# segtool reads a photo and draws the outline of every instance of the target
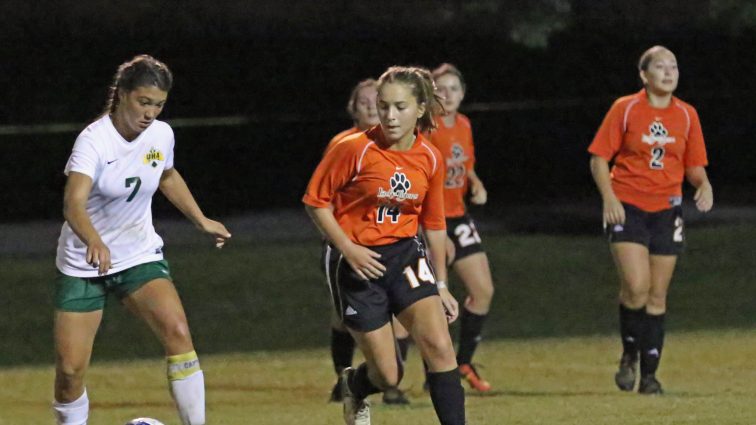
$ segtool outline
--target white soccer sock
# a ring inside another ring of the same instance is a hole
[[[205,401],[204,376],[199,366],[199,362],[195,352],[190,352],[185,354],[168,357],[168,376],[171,393],[177,406],[181,420],[184,425],[205,425]]]
[[[56,400],[53,404],[53,408],[56,419],[57,425],[86,425],[87,423],[89,407],[89,401],[86,389],[85,389],[82,395],[75,401],[68,403],[61,403]]]

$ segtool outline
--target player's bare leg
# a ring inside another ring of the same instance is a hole
[[[94,340],[102,317],[102,310],[90,312],[67,312],[57,310],[55,314],[54,334],[56,358],[56,372],[54,388],[55,401],[53,407],[58,424],[85,424],[88,417],[89,403],[84,384],[84,378],[90,362]]]
[[[342,391],[340,383],[340,377],[343,370],[352,366],[356,343],[346,327],[343,323],[341,318],[335,309],[331,309],[330,325],[331,339],[330,343],[331,357],[336,375],[337,380],[332,389],[329,399],[330,402],[342,402]]]
[[[396,317],[392,317],[392,326],[397,347],[396,348],[398,359],[397,357],[397,362],[401,362],[401,365],[405,365],[409,346],[410,338],[409,333],[399,321]],[[397,385],[384,390],[382,399],[385,404],[398,405],[406,405],[411,403],[402,390],[401,391]]]
[[[367,332],[350,331],[365,357],[365,362],[355,369],[349,368],[342,373],[342,380],[344,411],[344,417],[346,424],[351,425],[370,424],[370,405],[366,400],[367,396],[398,385],[401,378],[401,365],[398,361],[393,330],[390,322],[375,330]]]
[[[664,322],[666,310],[666,298],[678,257],[674,255],[650,255],[650,288],[646,308],[646,328],[644,336],[641,340],[641,379],[638,391],[643,394],[662,394],[662,386],[656,378],[656,372],[660,363],[664,342]]]
[[[489,311],[494,292],[494,288],[487,255],[483,252],[479,252],[460,259],[453,263],[453,269],[462,281],[468,294],[465,300],[461,315],[461,325],[457,357],[457,361],[460,367],[460,372],[472,388],[482,392],[488,391],[492,388],[488,382],[481,378],[472,361],[477,346],[481,339],[481,332]]]
[[[648,302],[651,285],[651,274],[650,259],[648,248],[641,244],[629,242],[611,243],[611,251],[620,281],[619,305],[620,326],[623,348],[623,352],[618,370],[615,376],[615,383],[622,391],[633,391],[636,382],[637,368],[642,342],[646,334],[646,306]]]
[[[172,282],[166,279],[154,279],[124,298],[123,302],[134,314],[146,321],[163,345],[166,353],[168,374],[171,391],[177,406],[182,423],[186,425],[205,424],[205,401],[204,378],[198,359],[193,346],[185,313],[179,297]]]
[[[429,390],[434,407],[442,424],[465,424],[464,392],[461,386],[459,373],[453,346],[440,297],[434,296],[422,299],[408,307],[398,315],[399,319],[412,336],[422,356],[429,368],[428,377]]]

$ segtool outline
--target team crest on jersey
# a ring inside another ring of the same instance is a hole
[[[642,141],[647,144],[652,145],[656,145],[663,146],[669,143],[674,143],[676,138],[668,136],[668,131],[663,124],[660,119],[656,119],[649,127],[649,134],[644,134],[642,137]]]
[[[149,164],[153,167],[157,167],[159,161],[165,161],[164,156],[162,152],[156,148],[152,147],[146,155],[144,156],[143,161],[144,164]]]
[[[417,199],[419,195],[415,193],[410,193],[409,191],[412,185],[410,181],[405,174],[397,171],[393,175],[389,180],[390,188],[388,191],[381,187],[378,188],[378,193],[377,197],[380,199],[384,199],[389,201],[393,200],[401,202],[408,199],[411,200]]]
[[[450,165],[457,163],[464,162],[469,159],[465,154],[463,147],[459,143],[454,143],[451,148],[451,157],[447,159],[447,164]]]

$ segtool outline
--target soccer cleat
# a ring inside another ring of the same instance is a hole
[[[342,396],[341,379],[339,378],[333,387],[330,395],[329,402],[337,403],[341,403],[342,401]]]
[[[663,394],[662,386],[661,386],[660,382],[656,379],[654,375],[646,375],[641,378],[638,391],[641,394],[652,395]]]
[[[461,364],[459,368],[460,375],[467,381],[471,388],[480,392],[486,392],[491,390],[491,385],[485,380],[481,378],[476,369],[472,364]]]
[[[391,405],[407,405],[411,403],[404,393],[397,387],[391,387],[383,392],[383,403]]]
[[[615,374],[615,382],[618,388],[623,391],[632,391],[635,385],[636,373],[636,360],[627,355],[623,355],[620,362],[618,371]]]
[[[340,382],[342,382],[341,389],[342,389],[343,415],[346,425],[370,425],[370,402],[364,399],[359,400],[354,397],[348,383],[350,378],[356,371],[350,367],[342,371]]]

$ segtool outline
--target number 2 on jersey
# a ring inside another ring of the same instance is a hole
[[[649,163],[650,168],[653,169],[659,170],[664,168],[663,160],[665,153],[664,147],[657,146],[659,147],[653,147],[651,150],[652,159]]]
[[[412,288],[416,288],[420,286],[420,281],[428,283],[435,283],[435,279],[428,265],[426,258],[419,258],[417,265],[417,272],[410,266],[405,267],[403,273]]]
[[[676,217],[674,223],[674,227],[675,227],[673,235],[673,241],[676,242],[683,242],[683,219],[680,217]]]
[[[141,181],[140,177],[130,177],[125,179],[125,187],[127,188],[131,187],[132,184],[134,184],[134,188],[132,192],[127,199],[126,202],[128,202],[132,201],[134,197],[135,197],[141,186]]]

